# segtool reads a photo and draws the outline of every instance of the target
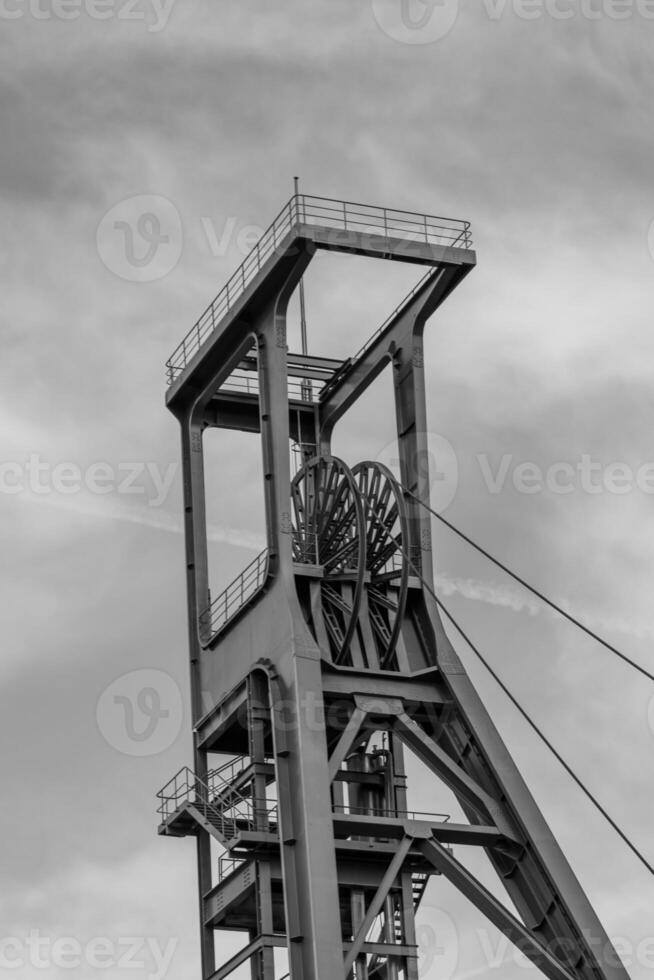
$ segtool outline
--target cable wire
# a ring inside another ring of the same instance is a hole
[[[461,636],[514,706],[555,757],[578,786],[649,872],[654,875],[654,868],[620,828],[604,808],[567,763],[551,742],[518,701],[442,602],[420,576],[424,586],[430,592],[445,616]]]
[[[654,876],[654,868],[626,835],[561,755],[544,733],[523,707],[504,682],[452,615],[423,576],[407,552],[392,534],[389,529],[384,527],[384,533],[396,544],[408,565],[444,614],[523,718],[538,736],[577,785],[628,847],[649,872]],[[371,514],[375,517],[374,509],[369,508]]]
[[[654,675],[645,668],[634,661],[604,639],[510,569],[445,518],[434,510],[410,490],[400,484],[402,490],[408,495],[414,499],[430,513],[468,544],[489,560],[539,599],[600,644],[650,680],[654,682]]]

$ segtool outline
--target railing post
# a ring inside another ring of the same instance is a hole
[[[344,229],[347,230],[347,205],[345,201],[343,203]]]
[[[422,217],[424,218],[425,234],[425,240],[428,245],[429,243],[428,227],[427,218],[427,214]]]

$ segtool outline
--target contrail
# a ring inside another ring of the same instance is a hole
[[[508,608],[516,612],[526,612],[531,616],[536,616],[545,611],[554,616],[558,615],[537,598],[517,588],[477,579],[455,577],[442,572],[434,577],[435,588],[447,596],[457,594],[474,601],[481,602],[494,606]],[[591,613],[578,611],[567,598],[556,601],[563,609],[580,617],[588,625],[595,628],[619,632],[642,639],[654,638],[654,629],[617,617],[598,617]]]
[[[141,525],[178,534],[183,533],[184,527],[182,519],[169,511],[140,504],[126,504],[103,497],[96,497],[81,493],[70,497],[52,494],[37,495],[28,493],[23,493],[13,498],[102,519],[114,520]],[[265,542],[264,537],[248,530],[218,525],[207,525],[207,539],[212,542],[225,543],[259,552],[264,546]]]
[[[13,498],[47,505],[70,512],[146,526],[176,534],[183,533],[184,527],[182,519],[169,511],[135,503],[126,504],[103,497],[95,497],[84,494],[67,497],[59,495],[36,495],[25,493]],[[470,600],[538,617],[544,610],[555,616],[539,599],[513,586],[472,578],[464,578],[441,572],[434,577],[435,588],[447,597],[456,594]],[[224,543],[258,552],[265,546],[264,536],[245,529],[212,524],[207,526],[207,539],[213,543]],[[576,610],[588,625],[645,639],[654,638],[654,630],[621,618],[600,617]],[[557,600],[560,606],[571,612],[574,608],[569,600]]]

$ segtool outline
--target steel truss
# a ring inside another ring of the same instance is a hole
[[[292,980],[418,980],[419,970],[415,916],[431,876],[441,875],[455,886],[551,980],[627,980],[608,939],[443,629],[437,606],[422,582],[433,583],[430,523],[419,502],[430,499],[422,337],[425,323],[475,264],[468,223],[452,223],[465,237],[405,236],[398,213],[375,208],[369,227],[351,220],[357,206],[328,202],[329,221],[308,216],[301,197],[292,200],[238,282],[238,292],[219,297],[200,320],[196,338],[175,355],[167,403],[181,423],[184,474],[187,575],[195,760],[160,792],[161,834],[197,837],[203,978],[223,980],[248,963],[252,980],[275,980],[275,949],[286,949]],[[423,279],[358,354],[344,362],[287,353],[286,307],[317,247],[429,265]],[[267,549],[223,595],[207,603],[209,585],[204,501],[203,432],[210,425],[262,434],[267,533]],[[402,490],[388,469],[373,460],[350,468],[330,452],[333,427],[388,365],[392,373]],[[408,812],[406,754],[414,754],[456,797],[468,821],[456,824],[444,815]],[[459,860],[463,846],[483,848],[510,900],[500,902]],[[214,938],[224,930],[244,931],[242,951],[224,961]],[[303,465],[291,479],[288,443],[297,442]],[[418,228],[420,215],[406,220]]]

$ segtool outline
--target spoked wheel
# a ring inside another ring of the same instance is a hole
[[[352,472],[342,461],[334,456],[312,458],[296,475],[291,486],[291,497],[293,524],[293,551],[295,564],[306,566],[306,572],[300,572],[300,597],[304,599],[305,613],[319,644],[330,650],[334,663],[345,662],[358,617],[365,569],[366,543],[363,507]]]
[[[381,667],[388,667],[392,665],[407,597],[409,574],[409,565],[405,556],[408,546],[408,521],[405,503],[401,490],[391,471],[381,463],[368,461],[354,467],[353,472],[362,500],[366,525],[366,568],[370,579],[366,587],[369,617]]]

